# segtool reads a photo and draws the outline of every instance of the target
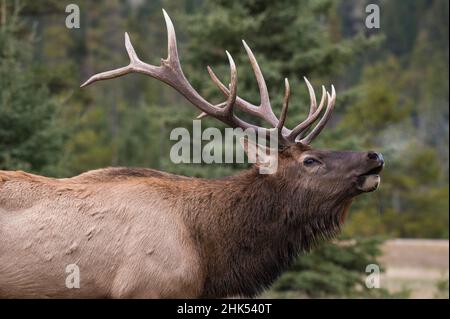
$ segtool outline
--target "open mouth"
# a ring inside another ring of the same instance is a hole
[[[360,175],[361,176],[378,175],[382,170],[384,166],[384,164],[382,164],[372,169],[365,173]]]
[[[379,174],[382,170],[384,166],[384,164],[382,164],[358,176],[357,183],[357,189],[358,189],[363,192],[369,192],[373,191],[377,189],[380,183],[380,178]]]

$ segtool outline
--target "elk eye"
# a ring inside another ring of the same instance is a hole
[[[304,159],[303,163],[304,163],[305,166],[311,166],[315,164],[319,164],[320,162],[317,160],[313,158],[309,158],[311,157]]]

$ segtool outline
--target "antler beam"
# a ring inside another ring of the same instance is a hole
[[[232,127],[239,127],[244,129],[251,128],[257,130],[264,130],[268,133],[274,129],[278,130],[282,144],[290,144],[298,142],[309,144],[320,132],[330,118],[335,102],[336,94],[333,86],[331,96],[322,85],[322,98],[318,107],[314,91],[308,80],[304,78],[310,95],[311,103],[308,118],[291,130],[287,129],[284,125],[286,119],[290,92],[289,82],[285,78],[285,92],[280,119],[277,118],[272,109],[267,86],[260,68],[253,53],[244,40],[243,44],[253,69],[258,85],[260,96],[260,105],[254,105],[237,96],[237,70],[232,56],[226,51],[230,67],[230,84],[229,89],[220,81],[209,66],[207,68],[212,80],[226,96],[226,101],[215,105],[204,99],[191,85],[184,75],[179,60],[174,27],[172,22],[165,10],[163,10],[168,36],[168,55],[166,59],[162,59],[159,66],[151,65],[141,61],[137,55],[131,43],[129,35],[125,32],[125,45],[130,61],[127,66],[104,72],[94,75],[80,86],[84,87],[98,81],[119,77],[131,73],[142,73],[157,79],[173,87],[194,105],[202,111],[198,118],[209,115],[223,122]],[[249,123],[237,117],[234,113],[235,106],[244,111],[260,118],[271,125],[271,129],[263,128]],[[304,134],[322,113],[326,97],[328,101],[325,113],[317,125],[307,136],[303,138]]]

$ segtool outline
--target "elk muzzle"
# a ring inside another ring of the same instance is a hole
[[[380,183],[380,176],[379,174],[382,170],[384,166],[384,159],[382,154],[370,151],[366,155],[365,163],[367,163],[368,169],[362,174],[357,177],[357,189],[363,192],[369,192],[373,191],[377,189]]]

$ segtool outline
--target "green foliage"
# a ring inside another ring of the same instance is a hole
[[[253,51],[264,74],[274,109],[279,111],[283,89],[283,78],[288,77],[293,91],[287,125],[292,125],[301,121],[308,109],[309,101],[304,89],[303,76],[308,76],[313,83],[328,82],[331,76],[353,61],[355,57],[377,44],[378,38],[366,38],[362,34],[340,41],[335,41],[335,30],[329,31],[330,12],[335,11],[335,2],[327,0],[323,1],[295,0],[271,1],[208,1],[198,13],[187,18],[186,24],[189,36],[188,49],[185,54],[191,67],[188,71],[197,87],[202,88],[206,96],[216,97],[221,96],[204,71],[205,65],[211,65],[225,83],[229,77],[229,68],[225,54],[225,49],[231,53],[236,62],[238,71],[238,94],[252,102],[259,103],[259,94],[250,63],[240,40],[245,39]]]
[[[379,132],[393,124],[398,123],[408,117],[411,111],[411,106],[412,102],[410,97],[397,94],[407,85],[402,77],[401,67],[395,57],[390,56],[385,60],[375,65],[366,67],[363,72],[363,80],[355,98],[355,102],[348,107],[340,125],[357,134],[361,134],[369,139],[374,136],[372,132]],[[368,141],[373,144],[375,141]]]
[[[449,299],[449,282],[448,275],[445,279],[445,277],[440,280],[437,281],[436,286],[437,291],[435,295],[435,298],[445,299]]]
[[[5,15],[6,20],[0,27],[0,169],[18,169],[41,173],[50,173],[57,163],[62,146],[64,135],[58,124],[57,115],[58,108],[55,100],[51,96],[47,86],[43,83],[39,73],[33,65],[33,49],[31,45],[34,40],[32,36],[18,20],[18,9],[8,8],[10,15]]]
[[[370,264],[380,265],[378,259],[381,254],[380,245],[383,241],[379,238],[369,238],[365,239],[357,239],[345,242],[335,243],[327,243],[309,253],[299,257],[289,272],[285,273],[273,286],[274,294],[280,297],[287,296],[291,297],[295,296],[300,297],[318,298],[329,297],[363,297],[382,298],[394,297],[383,288],[371,289],[367,288],[365,283],[366,277],[371,273],[366,273],[366,267]]]
[[[383,173],[382,184],[377,193],[365,196],[356,201],[345,230],[345,236],[386,234],[390,236],[413,237],[448,238],[448,63],[443,58],[448,52],[448,40],[443,38],[446,33],[444,26],[431,21],[436,16],[443,20],[441,10],[446,6],[443,1],[435,1],[425,7],[420,1],[415,1],[407,8],[424,8],[428,10],[421,13],[421,22],[410,31],[414,36],[414,42],[410,43],[411,51],[405,52],[392,48],[393,54],[387,51],[382,59],[363,68],[361,84],[354,90],[358,93],[352,97],[339,124],[335,130],[343,138],[342,145],[346,147],[375,148],[384,154],[386,161],[386,168]],[[392,4],[386,6],[387,10],[398,7]],[[389,33],[392,26],[387,26]],[[439,44],[433,44],[439,39]]]

